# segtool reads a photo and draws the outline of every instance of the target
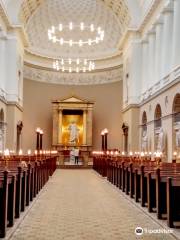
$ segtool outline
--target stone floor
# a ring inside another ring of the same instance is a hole
[[[148,239],[157,240],[155,239],[169,240],[175,238],[170,234],[155,234],[145,233],[146,229],[151,230],[155,230],[162,229],[162,227],[143,212],[127,200],[119,190],[114,187],[103,178],[97,174],[92,170],[57,170],[53,176],[43,189],[35,202],[27,214],[10,239],[17,240],[119,240]],[[140,227],[144,229],[144,234],[140,236],[135,235],[135,227]]]

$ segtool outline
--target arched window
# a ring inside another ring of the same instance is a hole
[[[154,115],[155,123],[155,128],[160,128],[162,125],[162,119],[161,121],[162,113],[160,104],[157,104],[155,111],[155,117]]]
[[[174,98],[173,105],[173,109],[172,110],[174,118],[174,122],[175,124],[179,122],[180,124],[180,93],[177,93],[175,97]]]

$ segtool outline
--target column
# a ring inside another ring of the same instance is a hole
[[[83,145],[86,145],[86,133],[87,123],[86,125],[87,121],[87,112],[85,109],[83,112]]]
[[[149,41],[148,48],[148,72],[149,76],[148,81],[148,88],[152,87],[154,82],[155,72],[155,61],[154,63],[155,59],[155,32],[153,30],[148,33],[148,43]]]
[[[58,144],[62,144],[62,109],[59,109],[58,112]]]
[[[6,64],[6,83],[7,101],[13,102],[17,102],[17,103],[22,105],[23,91],[23,48],[21,40],[16,34],[15,32],[11,32],[7,37],[6,44],[6,57],[7,55]]]
[[[140,91],[139,87],[141,79],[142,71],[141,72],[142,58],[142,47],[141,42],[139,38],[137,39],[135,38],[133,42],[132,40],[131,47],[131,56],[129,69],[128,84],[127,89],[128,87],[128,104],[135,104],[139,103],[139,93],[140,95],[139,89]]]
[[[148,65],[147,59],[148,49],[148,42],[147,40],[143,40],[142,43],[142,79],[141,81],[142,85],[140,86],[142,86],[141,90],[142,88],[142,92],[143,94],[146,90],[148,77],[147,67]]]
[[[0,36],[0,71],[1,75],[0,86],[0,96],[3,92],[4,90],[5,92],[6,73],[6,49],[5,45],[6,47],[5,41],[6,41],[3,36],[1,36],[2,35],[0,31],[0,33],[1,34]]]
[[[59,117],[58,114],[58,110],[56,105],[53,105],[53,134],[52,141],[52,145],[57,145],[58,141],[59,143],[58,132],[58,127],[59,129],[58,124]]]
[[[88,146],[92,146],[92,109],[93,108],[89,107],[87,113],[87,122],[86,120],[87,124],[87,129],[86,127],[87,131],[87,141],[86,143]]]
[[[163,26],[161,22],[157,22],[155,26],[156,37],[155,38],[155,72],[154,83],[158,82],[160,79],[160,74],[161,62],[162,46],[162,34]]]
[[[180,24],[179,26],[180,20],[180,1],[178,0],[174,0],[174,15],[173,32],[173,68],[175,68],[180,65],[180,45],[179,47],[180,41]]]
[[[172,65],[172,43],[173,25],[173,12],[171,8],[168,8],[164,10],[163,15],[164,23],[163,28],[163,32],[162,37],[163,35],[162,42],[162,58],[161,60],[162,64],[161,69],[161,78],[165,77],[168,73],[169,75]]]

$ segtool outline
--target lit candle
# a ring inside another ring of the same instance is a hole
[[[116,157],[119,153],[117,150],[115,153]]]
[[[173,154],[175,158],[177,157],[177,153],[176,150]]]
[[[133,154],[133,152],[131,150],[129,154],[131,157]]]
[[[27,152],[28,155],[31,155],[31,151],[30,148]]]
[[[19,155],[22,156],[23,152],[21,148],[19,151]]]
[[[124,150],[122,153],[123,157],[125,154]]]
[[[22,156],[23,152],[21,148],[19,151],[20,161],[21,163],[22,159]]]
[[[7,148],[4,152],[5,162],[5,166],[6,168],[8,164],[7,160],[8,161],[10,154],[9,148],[8,150]]]
[[[144,157],[144,152],[141,152],[141,157]]]
[[[6,156],[6,157],[10,155],[10,153],[9,149],[6,149],[4,152],[4,156]]]

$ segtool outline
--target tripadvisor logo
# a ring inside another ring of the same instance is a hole
[[[136,227],[135,232],[135,234],[140,236],[141,235],[143,234],[143,228],[139,227]]]

